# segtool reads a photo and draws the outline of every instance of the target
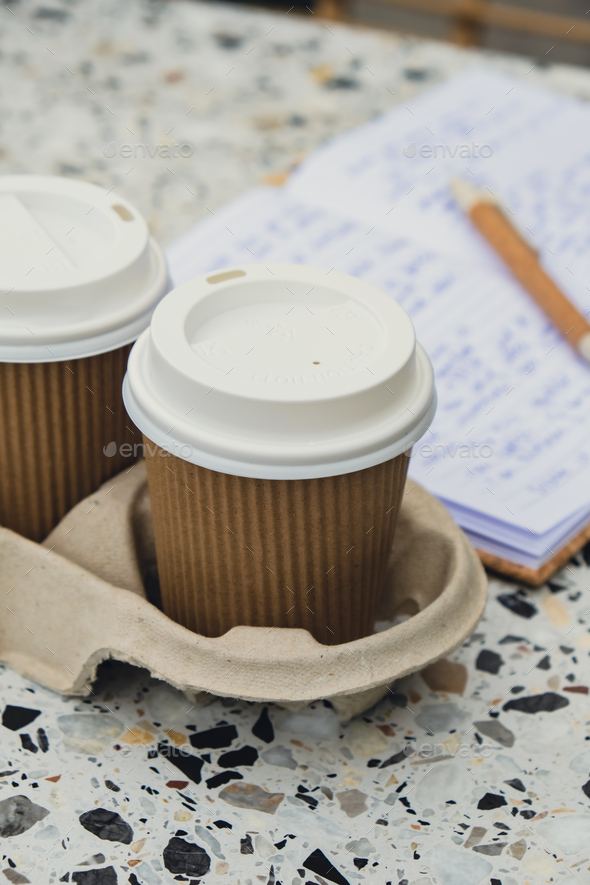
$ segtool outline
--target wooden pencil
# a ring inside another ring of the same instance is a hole
[[[461,179],[455,179],[451,184],[454,196],[459,206],[463,209],[486,240],[503,260],[518,280],[531,295],[557,328],[584,359],[590,362],[590,324],[545,271],[535,250],[513,225],[492,196]]]

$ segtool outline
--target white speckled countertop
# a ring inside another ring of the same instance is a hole
[[[548,882],[590,882],[590,550],[588,546],[547,586],[536,592],[492,580],[487,614],[476,635],[451,658],[397,684],[395,695],[344,727],[328,705],[297,713],[227,700],[190,710],[183,696],[140,671],[116,664],[105,666],[90,701],[66,700],[1,669],[0,820],[2,875],[8,882],[154,885],[215,880],[233,885],[376,882],[397,885],[537,885]],[[262,182],[276,183],[318,145],[460,70],[482,54],[433,43],[253,10],[185,2],[53,2],[44,6],[28,1],[6,5],[0,14],[1,64],[0,172],[66,173],[118,189],[144,212],[156,237],[165,244],[227,200]],[[566,67],[534,66],[530,60],[486,55],[487,63],[590,100],[590,72]]]

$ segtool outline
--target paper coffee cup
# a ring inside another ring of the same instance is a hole
[[[83,182],[54,176],[0,176],[0,411],[0,524],[40,542],[73,506],[134,460],[134,449],[140,451],[141,436],[124,411],[121,388],[131,344],[149,324],[153,310],[169,285],[164,256],[149,234],[145,221],[134,207],[111,190]]]
[[[131,352],[123,396],[129,414],[144,435],[163,607],[168,616],[198,633],[215,637],[238,625],[305,628],[323,644],[342,643],[372,632],[404,485],[410,446],[421,437],[434,415],[436,400],[431,364],[416,339],[410,319],[398,304],[375,287],[335,271],[292,265],[245,266],[193,279],[170,292],[156,309],[149,329],[140,337]]]

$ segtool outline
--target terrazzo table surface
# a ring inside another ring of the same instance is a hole
[[[231,885],[376,882],[409,885],[518,885],[565,881],[590,882],[590,546],[547,586],[534,592],[492,580],[487,611],[476,635],[448,661],[397,683],[394,693],[366,715],[344,726],[323,702],[299,713],[222,699],[197,707],[146,673],[114,663],[104,668],[89,700],[64,699],[29,683],[7,668],[0,671],[2,706],[0,781],[1,878],[10,882],[156,885],[178,881],[220,881]],[[420,92],[483,56],[436,44],[245,9],[184,3],[55,2],[43,7],[31,2],[11,3],[0,11],[1,65],[0,173],[29,172],[73,175],[118,189],[144,212],[155,236],[165,244],[229,199],[261,182],[274,183],[325,140]],[[565,67],[535,66],[528,60],[485,55],[489,64],[590,100],[590,73]]]

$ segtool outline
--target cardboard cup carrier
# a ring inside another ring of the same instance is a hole
[[[131,353],[123,390],[127,410],[144,437],[163,609],[170,618],[205,636],[218,636],[239,625],[306,628],[321,644],[340,644],[372,633],[404,487],[410,446],[422,436],[433,417],[436,401],[431,364],[416,339],[410,319],[398,304],[375,287],[335,271],[292,265],[247,266],[199,277],[172,290],[157,307],[149,329],[139,338]]]
[[[0,524],[39,542],[74,505],[133,460],[133,453],[142,439],[124,411],[121,388],[131,344],[148,325],[155,305],[167,289],[167,269],[161,250],[150,237],[146,223],[135,208],[112,191],[87,183],[58,177],[21,175],[0,177]]]

